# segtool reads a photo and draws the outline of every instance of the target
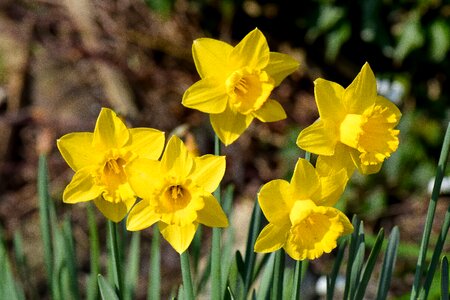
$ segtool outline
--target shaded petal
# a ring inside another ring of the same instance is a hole
[[[84,167],[95,165],[98,161],[102,159],[101,155],[96,149],[92,147],[93,134],[89,132],[79,132],[75,133],[70,133],[65,135],[57,140],[57,146],[61,154],[69,166],[75,171],[76,171]]]
[[[158,187],[162,179],[160,161],[152,160],[144,158],[138,158],[126,165],[125,170],[129,184],[136,194],[138,196],[149,200],[153,198],[153,193],[154,189]]]
[[[195,157],[194,162],[195,162],[193,171],[190,177],[196,184],[204,188],[208,192],[213,193],[218,186],[224,175],[226,166],[225,156],[206,155],[199,157]]]
[[[319,177],[320,183],[320,189],[313,195],[312,199],[317,205],[324,206],[331,206],[335,205],[343,193],[349,178],[347,177],[347,173],[345,169],[341,169],[339,172],[333,173],[329,176]]]
[[[230,64],[235,70],[247,66],[253,69],[262,69],[266,67],[269,63],[270,55],[269,48],[266,39],[260,30],[256,28],[245,36],[233,49],[230,54]]]
[[[201,78],[210,77],[226,77],[230,71],[228,67],[228,58],[233,48],[232,46],[224,42],[218,40],[207,38],[200,38],[193,41],[192,52],[194,61],[198,72]]]
[[[335,173],[342,169],[345,169],[347,173],[347,177],[350,178],[355,170],[356,166],[352,159],[352,153],[359,153],[358,151],[340,143],[336,145],[334,156],[319,156],[316,162],[316,170],[320,176],[327,176],[333,173]]]
[[[253,116],[263,122],[273,122],[281,120],[286,118],[286,114],[283,108],[279,102],[275,100],[269,99],[262,105],[262,107],[256,111],[252,112]]]
[[[166,224],[162,222],[157,223],[160,231],[163,236],[176,251],[181,254],[187,249],[192,241],[196,231],[198,224],[196,223],[192,223],[184,226],[172,225]]]
[[[93,138],[93,146],[102,149],[121,148],[128,142],[129,138],[129,133],[128,129],[124,123],[117,115],[114,111],[108,108],[102,108],[98,117],[94,131]]]
[[[355,150],[350,153],[351,155],[352,160],[354,164],[357,168],[360,173],[366,175],[373,174],[379,172],[382,166],[383,162],[381,162],[377,164],[367,165],[362,163],[360,157],[361,153],[356,150]]]
[[[135,202],[136,198],[130,198],[126,200],[115,203],[106,200],[100,196],[93,200],[96,206],[106,218],[114,222],[118,223],[124,218]]]
[[[228,221],[227,217],[222,209],[222,208],[214,196],[210,194],[205,194],[203,197],[204,205],[203,209],[197,211],[197,219],[198,223],[200,223],[210,227],[228,227]]]
[[[345,106],[347,113],[354,114],[362,114],[366,109],[374,104],[377,96],[376,80],[375,76],[368,63],[365,63],[362,68],[360,72],[349,86],[345,90],[343,100],[343,105]]]
[[[63,202],[74,204],[72,203],[84,202],[92,200],[99,196],[103,192],[102,187],[96,185],[94,177],[91,174],[95,171],[91,168],[84,168],[77,171],[74,175],[71,181],[67,186],[64,191],[63,196]]]
[[[319,182],[319,178],[314,167],[306,160],[301,158],[297,161],[291,181],[291,186],[293,193],[293,198],[297,200],[303,200],[310,199],[311,195],[317,191],[320,187]]]
[[[188,174],[192,171],[194,161],[191,155],[181,139],[174,135],[169,139],[169,140],[161,160],[162,172],[169,172],[170,170],[172,176],[174,177],[176,181],[187,178]]]
[[[164,148],[165,139],[164,132],[151,128],[134,128],[129,130],[130,136],[130,140],[128,144],[128,149],[134,153],[142,157],[155,160],[159,159]]]
[[[270,57],[269,62],[264,71],[266,71],[269,75],[271,77],[275,80],[275,86],[277,86],[290,74],[297,70],[299,66],[299,62],[290,56],[286,54],[275,52],[270,52]]]
[[[263,228],[256,241],[254,247],[254,252],[263,252],[261,253],[273,252],[283,247],[285,242],[290,228],[288,223],[281,226],[276,225],[272,223],[270,223]]]
[[[295,200],[293,199],[289,183],[285,180],[277,179],[278,180],[273,180],[267,183],[263,186],[258,194],[258,201],[261,208],[266,218],[270,223],[279,224],[284,224],[289,218],[289,212],[292,205]]]
[[[344,118],[345,114],[345,108],[342,103],[342,99],[344,94],[344,88],[340,85],[334,82],[326,80],[320,78],[314,81],[314,92],[319,113],[321,119],[329,119],[336,123],[340,122]]]
[[[127,222],[126,226],[128,231],[136,231],[144,229],[149,227],[160,220],[160,216],[155,211],[153,206],[150,206],[148,199],[143,199],[134,206],[131,210],[127,218]]]
[[[302,149],[309,152],[320,155],[333,155],[334,153],[337,142],[338,135],[337,135],[335,127],[330,124],[324,122],[323,120],[319,119],[314,123],[301,131],[297,139],[297,145]]]
[[[226,92],[225,81],[220,81],[215,77],[208,77],[198,81],[188,88],[183,95],[182,104],[186,107],[198,110],[202,112],[209,113],[220,113],[224,111],[227,105],[228,101],[228,95]]]
[[[232,111],[228,106],[223,113],[219,114],[211,114],[210,119],[213,129],[220,139],[226,146],[232,143],[247,129],[254,117],[251,115],[244,115],[237,112]]]

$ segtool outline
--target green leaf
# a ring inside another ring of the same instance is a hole
[[[399,231],[396,225],[392,230],[389,239],[381,271],[380,280],[379,279],[377,298],[375,299],[379,300],[386,299],[387,295],[390,285],[392,274],[394,267],[397,255],[397,251],[399,243],[400,238],[399,237]]]
[[[68,283],[70,288],[70,292],[73,299],[80,299],[80,296],[78,286],[78,276],[75,250],[74,246],[72,230],[70,219],[68,216],[64,221],[63,227],[64,249],[65,256],[64,259],[68,274]]]
[[[334,260],[333,268],[331,274],[328,276],[327,281],[327,300],[331,300],[333,299],[335,284],[336,284],[336,280],[339,274],[339,270],[343,260],[345,250],[348,243],[348,240],[349,239],[345,238],[340,240],[337,254]]]
[[[273,276],[273,270],[275,259],[275,253],[270,253],[269,256],[268,260],[261,277],[260,284],[259,289],[258,287],[257,298],[259,300],[264,300],[268,299],[271,286],[271,284]]]
[[[151,246],[150,263],[150,272],[148,280],[149,280],[148,288],[147,293],[147,300],[156,299],[160,299],[161,279],[161,273],[160,269],[161,267],[161,256],[160,243],[161,239],[159,230],[156,224],[153,227],[153,233]]]
[[[443,256],[442,260],[441,261],[441,299],[450,299],[449,296],[449,269],[448,260],[446,256]]]
[[[421,47],[424,42],[424,36],[420,22],[420,16],[418,11],[413,11],[409,17],[402,25],[404,29],[401,32],[397,46],[394,50],[393,57],[397,63],[401,63],[406,57],[410,53],[415,49]]]
[[[344,44],[350,38],[351,34],[351,24],[347,22],[343,22],[339,27],[332,31],[326,36],[325,55],[325,59],[329,62],[334,62],[338,55],[341,48]]]
[[[100,292],[101,298],[104,300],[119,300],[119,299],[114,289],[106,279],[100,274],[98,276],[98,284]]]
[[[139,275],[140,249],[140,231],[136,232],[133,232],[132,235],[130,247],[127,260],[125,276],[126,286],[126,299],[135,299],[134,294],[137,284]]]
[[[245,271],[242,275],[244,279],[245,287],[245,295],[247,295],[249,291],[251,285],[253,281],[254,268],[256,259],[256,254],[254,250],[254,245],[259,234],[261,226],[262,214],[258,201],[256,199],[253,209],[250,221],[249,229],[247,237],[247,240],[245,256]]]
[[[450,27],[447,19],[446,21],[441,19],[437,19],[432,22],[429,29],[430,37],[430,56],[432,60],[436,62],[440,62],[444,60],[450,48]]]

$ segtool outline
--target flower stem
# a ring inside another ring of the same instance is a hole
[[[111,246],[112,254],[112,258],[114,266],[114,278],[117,289],[118,294],[120,299],[124,299],[125,292],[123,279],[122,272],[122,264],[121,257],[119,252],[118,229],[118,224],[109,220],[108,221],[108,233],[110,237]]]
[[[297,259],[295,266],[294,276],[293,281],[293,288],[291,300],[296,300],[300,299],[301,282],[302,278],[302,261],[298,260]]]
[[[211,299],[222,299],[221,274],[221,257],[220,253],[221,243],[221,228],[212,228],[212,238],[211,261]],[[215,135],[215,140],[214,155],[220,155],[221,151],[221,144],[219,139],[217,135]],[[219,185],[214,193],[215,197],[220,205],[221,199],[221,188],[220,183]]]
[[[160,286],[161,282],[160,263],[161,256],[160,249],[160,235],[157,223],[153,227],[153,232],[151,248],[151,258],[149,279],[148,290],[148,299],[160,299]]]
[[[282,299],[283,291],[284,272],[285,252],[283,249],[276,250],[275,257],[274,269],[273,273],[272,290],[271,299],[275,300],[276,299]]]
[[[193,287],[192,283],[190,266],[189,259],[189,255],[187,251],[187,249],[185,252],[181,253],[180,258],[181,263],[181,267],[183,282],[184,287],[185,295],[184,299],[189,300],[195,300],[194,296]]]

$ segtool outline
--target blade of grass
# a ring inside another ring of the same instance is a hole
[[[343,299],[349,299],[350,285],[352,273],[353,264],[359,247],[361,237],[360,236],[360,229],[362,226],[362,221],[359,221],[358,217],[355,214],[352,219],[352,223],[354,230],[350,238],[350,242],[349,247],[347,263],[345,284],[344,295]]]
[[[442,300],[449,299],[449,269],[448,260],[446,256],[443,256],[441,262],[441,298]]]
[[[220,252],[221,248],[221,229],[216,227],[212,229],[211,268],[211,295],[212,299],[222,299],[224,290],[223,292],[221,285],[221,256]],[[214,152],[215,155],[220,155],[221,151],[221,143],[217,135],[215,133],[214,138],[215,141]],[[220,205],[221,201],[221,188],[220,184],[214,192],[214,195]]]
[[[443,144],[440,155],[436,173],[435,180],[431,197],[428,208],[427,215],[424,228],[418,260],[416,266],[416,270],[410,298],[412,300],[417,298],[419,294],[420,290],[420,286],[424,268],[426,253],[428,248],[430,236],[431,231],[435,213],[437,202],[439,197],[440,191],[441,186],[444,175],[448,157],[450,145],[450,123],[449,121],[445,135]]]
[[[153,233],[151,245],[150,268],[149,281],[147,293],[147,300],[156,299],[160,299],[161,280],[160,263],[161,259],[160,244],[160,235],[159,230],[157,225],[153,225]]]
[[[77,267],[76,256],[73,239],[73,235],[71,223],[69,216],[64,220],[63,227],[63,231],[65,260],[65,265],[67,269],[70,291],[72,299],[80,299],[80,295],[78,285],[78,276]]]
[[[378,285],[377,300],[387,299],[387,295],[390,285],[392,274],[397,256],[397,252],[399,244],[399,231],[396,225],[391,232],[388,243],[387,248],[382,266],[380,278]]]
[[[258,201],[255,201],[250,221],[249,229],[247,237],[247,240],[245,256],[245,274],[243,274],[244,284],[244,294],[247,295],[253,280],[254,267],[256,258],[256,254],[254,251],[254,245],[260,230],[261,225],[262,213],[261,209],[260,209]]]
[[[291,299],[294,300],[300,299],[300,293],[302,276],[302,261],[296,261],[294,273],[293,282],[293,288],[292,292]]]
[[[107,280],[100,274],[98,276],[98,284],[100,292],[101,298],[104,300],[119,300],[119,298],[115,292],[114,288],[113,288]]]
[[[378,234],[376,240],[375,245],[373,246],[366,263],[364,266],[362,276],[360,281],[357,287],[354,299],[363,299],[369,280],[371,276],[379,254],[383,243],[384,234],[384,230],[382,228]]]
[[[3,233],[1,229],[0,230],[0,289],[0,299],[8,299],[15,300],[24,299],[19,295],[22,294],[23,296],[23,292],[19,291],[19,287],[16,283],[14,277],[10,262],[5,245],[3,237]]]
[[[181,253],[180,257],[181,265],[182,276],[183,280],[184,292],[185,296],[184,299],[189,300],[195,300],[192,282],[190,264],[189,259],[189,255],[187,251],[186,251],[182,253]]]
[[[126,279],[126,299],[130,299],[130,300],[135,298],[134,296],[136,287],[138,280],[139,271],[140,253],[140,232],[139,231],[135,232],[132,232],[131,237],[131,241],[130,248],[128,253],[125,276],[126,275],[125,281]]]
[[[233,255],[233,251],[235,236],[235,230],[232,226],[228,226],[225,236],[226,240],[222,248],[221,262],[222,268],[221,267],[222,274],[222,278],[221,276],[222,281],[221,286],[225,288],[230,268],[229,266],[232,264]],[[231,216],[232,209],[234,186],[230,185],[226,187],[223,198],[223,207],[224,211],[227,216],[230,224],[231,222],[232,214]]]
[[[332,300],[333,298],[336,281],[337,278],[339,274],[339,270],[342,263],[346,247],[348,243],[348,239],[346,238],[340,241],[336,257],[335,258],[332,271],[330,275],[327,278],[327,300]]]
[[[284,269],[285,253],[283,249],[280,249],[276,251],[275,256],[275,260],[273,272],[273,278],[272,285],[271,298],[272,300],[283,299],[283,289],[284,273]]]
[[[275,261],[275,253],[271,253],[267,256],[268,260],[263,272],[261,279],[260,285],[258,289],[257,295],[257,299],[260,300],[264,300],[269,299],[269,293],[270,291],[273,274],[273,270]]]
[[[427,271],[426,274],[424,285],[422,290],[424,294],[424,299],[427,299],[432,283],[439,261],[445,242],[446,238],[448,235],[450,224],[450,207],[449,205],[444,219],[444,223],[442,227],[437,241],[433,253],[432,258]]]
[[[100,268],[99,264],[100,260],[100,247],[99,240],[97,223],[96,221],[92,203],[88,203],[87,207],[88,227],[89,234],[90,254],[90,271],[89,282],[87,288],[87,300],[94,300],[98,298],[98,292],[99,294],[98,285],[98,275],[100,272]]]
[[[17,268],[19,274],[20,280],[24,286],[24,290],[29,294],[31,299],[37,299],[38,297],[36,292],[36,288],[33,284],[29,275],[30,274],[30,270],[26,255],[23,250],[23,238],[19,230],[14,231],[14,237],[13,241],[14,245],[14,252],[15,264]]]
[[[51,230],[50,213],[49,204],[51,200],[49,195],[48,188],[49,181],[48,177],[48,173],[47,160],[45,155],[41,154],[39,157],[38,168],[37,185],[39,204],[40,229],[42,237],[44,256],[45,267],[47,276],[47,281],[53,298],[55,299],[55,294],[53,289],[54,285],[52,281],[54,277],[53,274],[53,264],[54,260],[52,240]]]

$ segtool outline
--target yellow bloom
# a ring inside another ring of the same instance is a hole
[[[310,163],[303,159],[299,159],[290,182],[283,180],[274,180],[264,185],[258,195],[258,200],[261,208],[269,223],[261,232],[257,239],[254,248],[256,252],[272,252],[282,248],[295,260],[314,259],[320,257],[324,252],[329,254],[336,246],[336,240],[341,236],[351,233],[354,229],[347,217],[337,209],[332,207],[340,197],[345,187],[347,180],[346,171],[342,169],[327,176],[321,176]]]
[[[280,84],[283,79],[298,68],[299,63],[288,55],[270,51],[265,36],[256,28],[245,36],[239,44],[234,47],[224,42],[207,38],[201,38],[194,41],[192,49],[194,61],[201,80],[192,85],[184,94],[182,102],[184,106],[210,114],[210,119],[213,129],[224,144],[228,145],[234,142],[250,124],[255,117],[263,122],[272,122],[287,118],[285,113],[279,102],[269,99],[272,89]]]
[[[193,238],[199,223],[212,227],[224,227],[228,226],[227,218],[215,197],[211,194],[218,186],[225,172],[225,156],[206,155],[199,157],[194,157],[186,148],[182,141],[177,136],[172,136],[167,145],[160,162],[142,158],[137,159],[126,167],[129,177],[130,184],[142,200],[132,208],[127,219],[127,229],[133,231],[141,230],[150,226],[157,222],[161,233],[177,252],[182,253],[187,249]]]
[[[318,78],[315,82],[315,93],[320,119],[302,131],[298,137],[297,144],[300,148],[319,155],[320,164],[339,169],[345,167],[350,177],[356,167],[363,174],[369,174],[378,172],[384,160],[388,158],[397,149],[399,142],[398,135],[400,131],[394,129],[400,120],[401,114],[397,107],[392,102],[381,96],[377,95],[375,77],[368,63],[366,63],[352,83],[345,89],[337,83]]]
[[[159,159],[164,146],[164,133],[155,129],[145,128],[128,129],[126,126],[112,110],[103,107],[97,120],[94,132],[80,132],[67,134],[57,140],[58,149],[67,163],[75,172],[71,181],[64,191],[63,196],[63,201],[70,204],[93,200],[98,209],[109,219],[115,222],[121,221],[135,202],[136,197],[128,182],[128,175],[124,168],[129,163],[138,157],[143,157],[151,159]]]

